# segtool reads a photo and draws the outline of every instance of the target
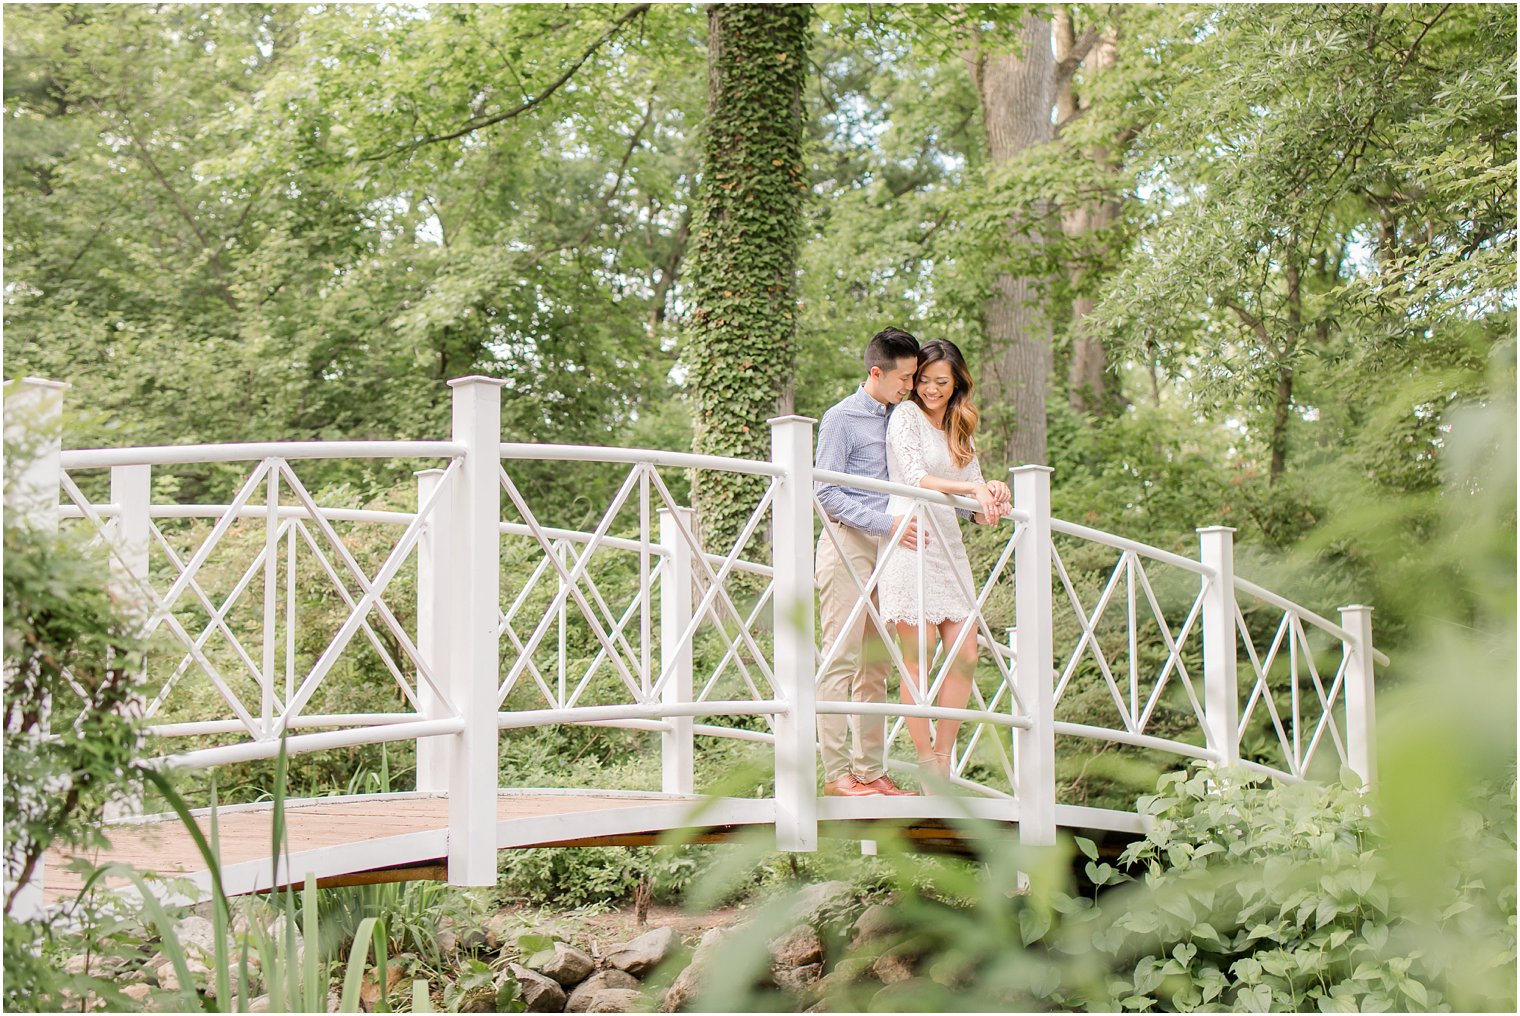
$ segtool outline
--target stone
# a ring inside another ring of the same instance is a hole
[[[810,924],[802,924],[768,943],[773,965],[779,967],[799,967],[822,962],[824,958],[824,945],[817,931]]]
[[[823,962],[815,962],[804,965],[778,967],[773,972],[773,978],[777,986],[783,989],[798,992],[806,991],[822,979],[824,966]]]
[[[366,970],[361,981],[359,992],[360,1007],[367,1012],[374,1012],[379,1001],[380,989],[377,969],[371,968]],[[399,963],[387,964],[387,997],[392,1000],[396,999],[405,975]]]
[[[890,935],[900,929],[900,923],[891,907],[878,903],[867,908],[856,921],[853,928],[855,934],[849,948],[853,950],[860,948],[864,943]]]
[[[270,922],[266,929],[267,934],[275,949],[277,954],[283,955],[283,951],[286,947],[286,917],[282,914]],[[304,946],[303,938],[299,926],[292,925],[295,947],[295,956],[286,959],[299,962]]]
[[[270,1011],[270,996],[266,994],[255,997],[249,1001],[244,1011],[251,1013],[262,1013]]]
[[[644,998],[640,990],[628,988],[611,988],[601,990],[593,997],[588,1013],[624,1013],[637,1011],[643,1008]]]
[[[336,990],[329,992],[327,998],[327,1013],[336,1013],[341,1011],[342,1006],[340,993]]]
[[[514,962],[508,969],[519,985],[522,1000],[528,1012],[563,1012],[567,1000],[566,993],[560,984],[552,978]]]
[[[440,930],[436,936],[436,942],[441,953],[445,958],[457,953],[459,946],[458,936],[451,930]]]
[[[887,984],[873,995],[868,1004],[868,1011],[873,1012],[921,1012],[923,1005],[922,997],[919,993],[922,984],[915,977]]]
[[[475,953],[492,950],[498,947],[499,943],[493,945],[491,937],[485,927],[470,927],[460,930],[457,934],[458,948],[464,952]]]
[[[211,969],[197,954],[186,957],[186,969],[190,977],[190,983],[184,986],[193,990],[208,983]],[[182,987],[179,981],[177,969],[171,961],[160,967],[158,975],[160,986],[168,990],[177,991]]]
[[[139,1005],[145,1005],[153,990],[147,984],[141,983],[127,985],[122,990],[122,994]]]
[[[179,922],[175,929],[175,936],[188,957],[196,950],[206,957],[215,956],[215,928],[212,922],[202,917],[190,916]]]
[[[660,1005],[660,1010],[664,1012],[683,1011],[694,999],[700,988],[700,983],[712,953],[724,936],[724,929],[714,927],[703,934],[690,962],[680,973],[670,987]]]
[[[584,980],[592,973],[595,965],[591,957],[585,953],[562,942],[556,941],[553,945],[552,953],[534,965],[534,969],[553,979],[564,987],[572,987]]]
[[[833,880],[807,886],[798,893],[792,909],[796,921],[817,927],[853,908],[858,902],[852,886],[845,881]]]
[[[616,988],[636,989],[641,984],[636,977],[621,970],[614,968],[597,972],[577,986],[570,994],[564,1011],[580,1013],[589,1011],[593,997],[600,991]]]
[[[641,978],[659,965],[679,946],[679,939],[674,929],[669,927],[659,927],[651,930],[630,941],[617,946],[605,956],[605,964]]]
[[[890,985],[910,979],[914,976],[913,966],[909,959],[898,953],[888,952],[877,958],[871,968],[873,974],[886,985]]]

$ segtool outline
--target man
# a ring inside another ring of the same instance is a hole
[[[836,650],[818,682],[817,697],[820,701],[884,702],[890,662],[877,627],[864,609],[847,632],[846,623],[862,595],[857,582],[866,583],[875,568],[879,542],[901,529],[900,543],[916,550],[921,539],[915,522],[886,515],[887,494],[817,482],[815,492],[830,521],[817,546],[815,577],[819,588],[824,651]],[[888,412],[913,390],[919,344],[910,333],[889,326],[872,338],[865,351],[866,380],[858,389],[826,412],[819,426],[815,468],[887,480],[886,437]],[[824,793],[831,796],[908,795],[885,774],[885,716],[818,715],[819,738],[825,778]]]

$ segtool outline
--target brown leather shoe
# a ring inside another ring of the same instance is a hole
[[[919,796],[917,792],[902,788],[885,775],[883,775],[870,782],[860,781],[862,785],[871,788],[877,793],[888,796]]]
[[[859,781],[852,773],[847,773],[824,784],[823,792],[824,796],[873,796],[883,792]]]

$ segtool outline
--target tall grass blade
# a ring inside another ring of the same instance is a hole
[[[381,1013],[391,1012],[388,996],[388,935],[386,926],[383,919],[376,924],[373,932],[376,961],[376,968],[379,992],[375,1011]]]
[[[230,957],[228,947],[229,914],[224,893],[214,892],[215,898],[212,915],[214,934],[214,962],[215,993],[218,1011],[234,1011],[241,1007],[232,999],[229,972]],[[219,861],[219,834],[217,785],[214,772],[210,780],[209,835],[208,847],[212,858]],[[240,989],[239,1000],[246,999],[246,977],[240,977]],[[213,863],[210,867],[218,872],[219,881],[219,863]]]
[[[304,947],[303,954],[303,978],[306,1012],[326,1012],[326,985],[319,981],[319,919],[317,898],[316,877],[314,872],[307,872],[302,890]]]
[[[358,1012],[360,1001],[359,993],[362,985],[363,975],[371,938],[378,921],[373,917],[366,917],[359,924],[349,956],[340,999],[340,1011],[346,1013]]]
[[[412,984],[412,1013],[433,1013],[434,1011],[427,981],[422,979],[415,979]]]

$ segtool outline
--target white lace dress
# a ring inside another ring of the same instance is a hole
[[[928,535],[928,548],[915,551],[884,539],[878,553],[887,558],[877,588],[882,617],[888,623],[899,621],[937,623],[947,620],[960,621],[970,615],[976,591],[956,511],[946,505],[921,505],[920,532]],[[916,487],[925,475],[958,481],[984,481],[975,456],[965,467],[956,466],[951,457],[945,432],[932,426],[917,405],[906,400],[894,409],[887,424],[887,453],[889,481]],[[914,510],[910,499],[892,495],[886,510],[894,518]],[[920,574],[923,585],[922,611],[919,602]]]

